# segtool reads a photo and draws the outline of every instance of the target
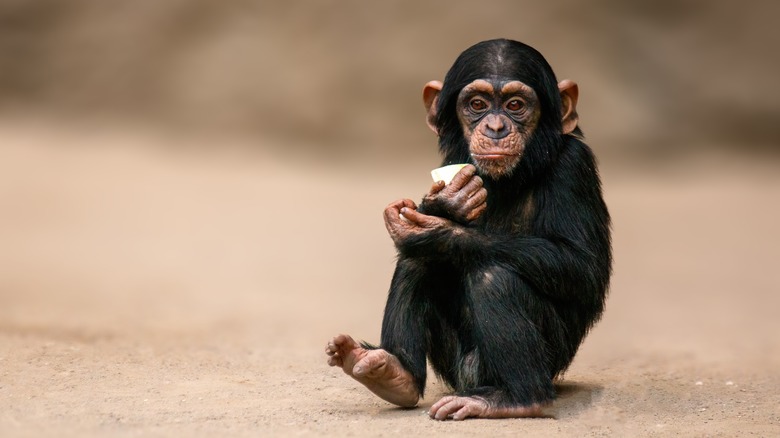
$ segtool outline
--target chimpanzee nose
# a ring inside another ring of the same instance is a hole
[[[491,114],[487,116],[484,132],[484,135],[489,138],[494,140],[498,140],[507,136],[510,130],[502,118],[496,115]]]

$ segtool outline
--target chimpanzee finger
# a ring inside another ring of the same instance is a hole
[[[463,205],[467,208],[473,208],[483,203],[487,200],[487,189],[482,188],[472,195]]]
[[[392,208],[399,210],[404,207],[406,207],[416,209],[417,207],[413,200],[407,199],[400,199],[393,202],[386,207],[386,210]]]
[[[464,208],[462,211],[462,218],[469,222],[474,220],[478,218],[485,211],[487,207],[487,203],[483,201],[483,203],[476,205],[472,207]]]
[[[439,420],[445,420],[452,414],[453,414],[465,406],[465,402],[463,397],[455,397],[444,404],[440,406],[436,410],[436,412],[433,416],[434,419]]]
[[[431,225],[431,221],[430,217],[421,213],[414,209],[408,208],[401,208],[401,215],[410,222],[414,224],[422,227],[426,227]]]
[[[433,183],[429,192],[428,195],[433,195],[441,191],[446,185],[444,181],[438,181]]]
[[[450,191],[454,192],[458,191],[471,180],[471,178],[476,172],[475,166],[469,164],[464,167],[455,175],[451,181],[448,186]]]
[[[483,203],[472,209],[466,216],[467,221],[472,221],[480,217],[487,207],[487,203]]]
[[[383,214],[386,222],[389,221],[394,222],[399,219],[400,210],[403,208],[417,209],[417,205],[413,201],[409,199],[402,199],[393,202],[386,207]]]
[[[483,187],[483,181],[481,177],[475,174],[461,190],[463,192],[465,192],[468,196],[472,196],[472,195]]]
[[[435,418],[438,411],[444,406],[451,401],[458,397],[452,396],[446,396],[441,399],[432,405],[429,410],[429,414],[431,418]]]
[[[383,213],[384,221],[387,229],[391,232],[394,227],[401,221],[400,214],[400,209],[404,207],[393,205],[386,207]]]
[[[397,215],[400,210],[401,206],[398,205],[394,203],[389,205],[385,208],[383,212],[383,216],[387,219],[391,218],[393,216]]]
[[[485,409],[482,405],[475,403],[468,403],[450,416],[454,421],[461,421],[469,417],[476,417],[483,413]]]

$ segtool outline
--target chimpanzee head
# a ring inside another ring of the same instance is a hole
[[[506,39],[498,39],[479,43],[462,52],[446,75],[443,83],[435,81],[427,83],[422,94],[428,115],[428,124],[439,136],[439,145],[447,163],[473,163],[482,175],[496,180],[518,174],[529,177],[554,159],[560,149],[565,135],[580,135],[576,110],[578,87],[574,82],[567,80],[558,83],[550,66],[539,52],[527,45]]]

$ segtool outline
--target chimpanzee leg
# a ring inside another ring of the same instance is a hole
[[[414,379],[415,385],[420,395],[423,396],[426,379],[426,354],[428,350],[429,337],[426,323],[430,302],[430,294],[435,286],[430,268],[421,260],[402,257],[398,261],[392,281],[386,306],[382,325],[380,347],[398,358],[404,368],[410,372]]]
[[[536,295],[518,275],[507,269],[494,265],[467,273],[467,304],[472,317],[472,340],[475,347],[470,362],[476,364],[478,384],[474,387],[461,387],[457,395],[445,397],[431,407],[430,416],[440,420],[450,418],[461,420],[470,417],[494,418],[509,417],[526,417],[542,415],[542,407],[553,400],[555,394],[552,379],[555,373],[551,366],[548,348],[557,348],[562,335],[563,325],[551,304]]]
[[[480,371],[480,379],[487,387],[467,390],[465,395],[479,395],[498,406],[527,406],[543,404],[551,401],[555,396],[548,348],[556,348],[556,345],[548,345],[549,339],[545,339],[543,332],[560,326],[557,315],[551,305],[535,294],[519,276],[511,271],[498,266],[492,266],[470,273],[468,280],[468,304],[473,314],[473,331]]]
[[[326,348],[329,365],[338,367],[384,400],[403,407],[414,407],[423,393],[426,377],[426,347],[429,343],[425,323],[425,316],[428,305],[424,294],[426,285],[431,283],[424,267],[417,261],[401,258],[398,263],[391,287],[384,318],[381,340],[381,349],[365,343],[359,344],[348,335],[338,335],[331,340]]]

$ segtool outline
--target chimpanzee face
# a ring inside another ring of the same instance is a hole
[[[503,78],[476,79],[460,91],[457,100],[457,115],[463,130],[464,137],[469,145],[469,151],[474,163],[481,172],[495,179],[510,175],[522,158],[525,149],[532,137],[540,116],[540,105],[535,91],[529,86],[520,81]]]
[[[476,44],[460,54],[442,82],[433,80],[427,83],[423,90],[423,102],[427,111],[427,125],[439,136],[439,147],[446,164],[472,162],[478,169],[479,175],[493,180],[508,179],[529,181],[549,167],[563,146],[566,136],[581,137],[576,109],[578,97],[578,85],[569,79],[558,82],[549,65],[540,53],[527,45],[514,41],[499,39]]]

